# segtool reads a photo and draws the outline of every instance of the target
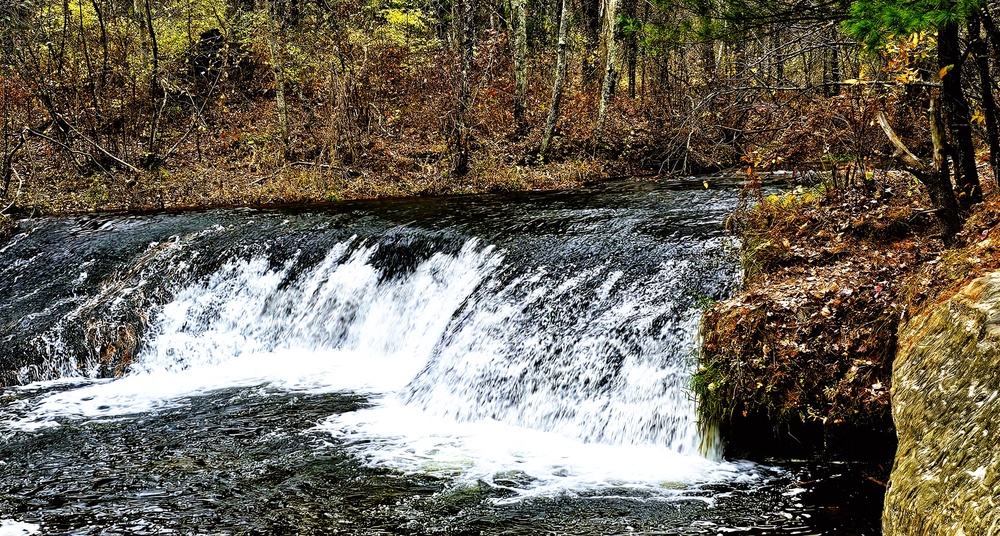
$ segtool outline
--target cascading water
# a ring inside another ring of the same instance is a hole
[[[762,468],[710,460],[700,454],[695,402],[688,388],[701,309],[706,301],[727,296],[739,282],[739,269],[718,224],[735,203],[735,191],[661,187],[649,184],[509,198],[474,198],[350,205],[340,209],[300,211],[225,211],[139,216],[37,220],[0,250],[1,322],[6,355],[0,356],[0,380],[34,384],[8,391],[0,413],[10,443],[105,423],[144,423],[237,394],[205,420],[223,419],[248,396],[254,405],[277,404],[291,396],[340,401],[334,410],[312,415],[308,435],[376,469],[448,480],[452,486],[482,483],[522,498],[591,493],[716,501],[713,495],[695,491],[710,482],[754,481]],[[286,433],[249,426],[259,437]]]

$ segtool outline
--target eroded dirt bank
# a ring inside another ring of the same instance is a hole
[[[998,224],[1000,220],[1000,199],[993,193],[969,215],[963,231],[946,247],[938,231],[928,201],[915,181],[906,176],[892,174],[870,180],[868,185],[836,190],[822,187],[799,188],[770,196],[752,192],[729,223],[743,238],[741,253],[746,274],[745,291],[731,299],[714,305],[704,316],[702,353],[694,387],[702,399],[702,421],[722,427],[729,455],[757,457],[827,456],[875,461],[889,465],[896,448],[889,393],[900,325],[929,306],[947,299],[967,281],[1000,266]]]

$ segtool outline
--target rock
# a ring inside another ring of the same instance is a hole
[[[911,319],[900,331],[899,349],[893,365],[892,410],[899,441],[885,501],[883,531],[885,535],[1000,535],[1000,451],[997,447],[997,424],[1000,420],[1000,271],[975,280],[949,300]]]
[[[11,217],[0,213],[0,244],[6,242],[13,234],[16,231],[17,225],[16,221]]]

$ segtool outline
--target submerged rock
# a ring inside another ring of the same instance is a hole
[[[996,424],[1000,411],[1000,271],[975,280],[949,300],[912,319],[900,330],[899,351],[893,364],[892,410],[899,442],[885,503],[883,531],[887,536],[917,534],[979,535],[996,534],[1000,528],[1000,450],[996,448]]]

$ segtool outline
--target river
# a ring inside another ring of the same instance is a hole
[[[6,386],[0,396],[0,534],[878,534],[881,491],[868,488],[851,464],[726,460],[717,439],[699,427],[690,387],[701,310],[740,287],[740,269],[734,245],[720,226],[739,198],[733,183],[707,187],[699,180],[675,183],[611,183],[575,191],[352,203],[324,206],[50,218],[22,221],[20,232],[0,249],[0,382]]]

